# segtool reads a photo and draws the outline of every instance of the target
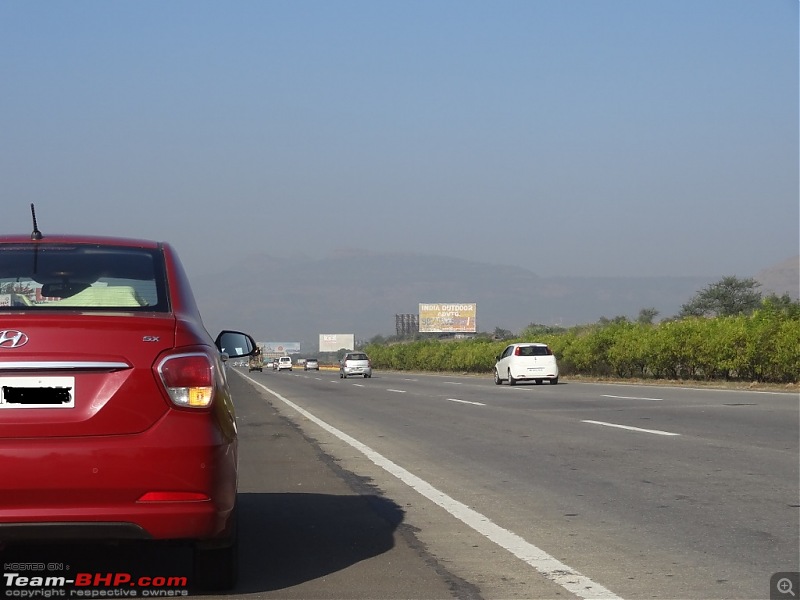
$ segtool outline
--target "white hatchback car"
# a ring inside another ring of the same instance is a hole
[[[509,386],[521,381],[534,381],[537,385],[546,380],[551,384],[558,384],[559,372],[556,358],[549,347],[542,343],[516,343],[510,345],[498,356],[494,371],[494,380],[497,385],[501,385],[504,380],[508,380]]]
[[[277,364],[276,368],[278,371],[283,370],[287,370],[291,372],[293,366],[291,357],[287,356],[282,356],[277,359]]]

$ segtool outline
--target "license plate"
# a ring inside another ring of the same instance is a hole
[[[74,377],[0,377],[0,409],[23,408],[74,408]]]

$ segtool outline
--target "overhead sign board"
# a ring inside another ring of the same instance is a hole
[[[477,305],[473,303],[419,303],[419,332],[424,333],[475,333],[477,329],[476,317]]]

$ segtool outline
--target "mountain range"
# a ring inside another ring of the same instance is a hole
[[[193,286],[206,326],[212,334],[227,328],[248,331],[260,342],[300,343],[302,353],[316,353],[320,334],[354,334],[357,341],[395,334],[395,315],[417,313],[419,303],[477,303],[477,331],[494,332],[497,327],[517,333],[531,323],[569,326],[622,316],[635,319],[641,310],[652,308],[659,312],[656,320],[673,316],[699,291],[723,277],[543,277],[520,267],[485,264],[451,257],[405,254],[386,254],[357,249],[340,250],[329,258],[278,258],[264,254],[236,260],[225,272],[193,278]],[[798,257],[760,271],[754,278],[761,283],[760,291],[765,294],[774,292],[798,298]]]

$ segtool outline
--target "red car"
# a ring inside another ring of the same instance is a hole
[[[139,240],[42,234],[35,228],[31,236],[0,236],[0,542],[43,540],[182,540],[194,544],[194,585],[208,589],[227,589],[236,584],[237,428],[223,360],[250,355],[257,349],[252,337],[242,332],[224,331],[214,340],[205,329],[182,265],[170,244]]]

